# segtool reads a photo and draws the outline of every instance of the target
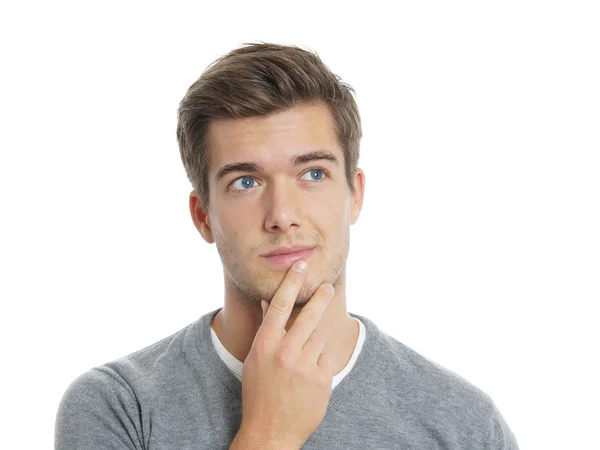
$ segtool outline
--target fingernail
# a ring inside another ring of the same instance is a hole
[[[324,288],[327,293],[332,294],[334,293],[334,288],[333,286],[328,284],[328,285],[324,286],[326,287]]]
[[[295,266],[295,270],[298,272],[303,272],[305,271],[307,267],[307,263],[303,261],[299,261]]]

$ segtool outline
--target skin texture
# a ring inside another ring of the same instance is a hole
[[[270,302],[290,267],[276,269],[267,264],[261,255],[282,246],[297,244],[317,247],[308,259],[309,271],[298,295],[286,327],[289,331],[301,309],[310,299],[322,283],[331,283],[335,288],[335,295],[318,325],[326,337],[324,352],[331,361],[335,374],[342,370],[350,358],[358,336],[358,324],[346,311],[346,260],[348,255],[350,225],[357,221],[362,207],[365,181],[364,171],[358,169],[353,179],[356,193],[351,193],[344,174],[344,157],[335,135],[331,114],[326,104],[317,102],[263,117],[212,120],[209,128],[210,164],[209,176],[210,208],[204,212],[199,198],[193,190],[189,198],[190,213],[196,227],[206,242],[216,244],[223,265],[225,296],[224,307],[213,320],[212,327],[227,350],[240,361],[245,361],[262,321],[261,298]],[[241,171],[228,174],[217,182],[216,174],[223,166],[240,162],[252,162],[264,167],[264,172]],[[310,161],[297,166],[291,163],[292,157],[320,150],[331,152],[338,159],[338,164],[327,160]],[[324,172],[312,172],[322,168]]]

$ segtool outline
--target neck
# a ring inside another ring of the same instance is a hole
[[[225,287],[225,300],[223,309],[214,317],[211,326],[224,347],[239,361],[244,362],[250,350],[256,334],[262,323],[262,311],[260,305],[255,305],[241,298],[226,282]],[[332,362],[334,374],[339,373],[347,364],[355,348],[359,332],[359,326],[355,319],[350,316],[346,310],[345,277],[335,286],[336,292],[334,297],[324,313],[319,325],[326,334],[326,342],[323,352]],[[302,310],[293,309],[285,329],[289,330]]]

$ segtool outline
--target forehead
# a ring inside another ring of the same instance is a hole
[[[333,118],[328,106],[323,103],[315,103],[299,106],[267,116],[252,117],[240,119],[217,119],[210,122],[208,130],[208,139],[210,155],[210,172],[211,176],[223,165],[240,162],[255,162],[266,167],[289,164],[291,157],[319,149],[325,149],[337,156],[339,161],[343,161],[343,156],[335,134]]]

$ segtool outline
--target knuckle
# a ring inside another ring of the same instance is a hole
[[[313,309],[307,309],[297,318],[298,326],[301,328],[306,329],[315,328],[319,321],[321,316],[318,312]]]
[[[270,307],[270,309],[276,312],[276,313],[283,314],[287,313],[289,308],[289,302],[286,300],[278,297],[274,297],[271,302]]]
[[[293,355],[291,349],[288,347],[283,347],[276,352],[275,359],[276,365],[281,368],[287,368],[292,365],[292,361]]]

